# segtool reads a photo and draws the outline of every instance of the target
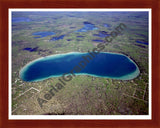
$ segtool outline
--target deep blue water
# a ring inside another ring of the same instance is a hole
[[[137,40],[136,42],[142,44],[148,45],[148,42],[141,41]]]
[[[13,17],[12,20],[13,23],[24,22],[29,22],[32,21],[28,18],[24,17]]]
[[[29,52],[37,51],[38,47],[33,48],[27,47],[22,50],[24,50],[31,51]]]
[[[124,55],[120,54],[108,53],[100,53],[96,55],[93,53],[96,57],[92,57],[89,53],[80,53],[76,52],[76,53],[61,54],[57,55],[49,56],[41,58],[31,62],[24,67],[20,72],[20,77],[22,80],[30,82],[44,80],[52,77],[56,77],[61,76],[65,73],[67,73],[71,72],[77,75],[90,75],[99,77],[103,77],[116,79],[127,80],[132,79],[138,76],[139,74],[139,70],[137,66],[134,62]],[[80,64],[81,61],[81,66]]]
[[[67,41],[72,41],[72,39],[67,39]]]
[[[84,27],[76,31],[77,32],[86,32],[90,30],[95,30],[99,28],[95,27],[95,25],[89,22],[82,22],[84,23]]]
[[[54,41],[62,39],[66,36],[65,35],[61,35],[61,36],[54,37],[50,39],[50,41]]]
[[[98,42],[102,42],[104,41],[99,39],[95,39],[91,41]]]
[[[107,37],[105,36],[109,36],[111,35],[107,33],[109,32],[103,31],[99,31],[99,34],[93,34],[93,36],[97,36],[103,38]]]
[[[57,33],[46,31],[42,32],[38,32],[32,33],[32,35],[36,35],[37,36],[33,38],[41,38],[51,35],[55,35]]]

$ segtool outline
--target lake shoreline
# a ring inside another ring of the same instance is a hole
[[[103,76],[93,74],[85,73],[76,73],[76,75],[87,75],[96,77],[109,78],[123,80],[129,80],[133,79],[138,76],[140,72],[139,68],[135,62],[129,57],[126,55],[121,53],[105,52],[101,52],[99,53],[104,53],[117,55],[121,55],[127,57],[129,60],[130,61],[136,66],[136,71],[133,72],[129,74],[125,75],[121,77],[117,77]],[[47,60],[51,58],[54,59],[61,57],[62,57],[72,54],[88,54],[88,52],[69,52],[67,53],[55,54],[44,57],[41,57],[29,62],[30,63],[28,63],[22,68],[21,69],[19,73],[19,77],[22,78],[24,77],[23,71],[24,72],[28,69],[30,65],[34,64],[36,62],[40,61],[42,59],[47,59]],[[60,75],[51,75],[51,76],[40,79],[34,80],[33,82],[41,81],[45,79],[48,79],[54,77],[61,77],[62,75],[62,74]],[[136,77],[133,77],[134,76]]]

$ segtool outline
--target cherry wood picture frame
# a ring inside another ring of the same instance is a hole
[[[76,127],[81,128],[98,127],[117,127],[121,128],[130,127],[155,128],[159,128],[160,126],[160,68],[160,59],[159,54],[160,42],[158,37],[160,36],[159,29],[160,31],[160,18],[159,20],[160,12],[160,0],[133,0],[135,1],[127,0],[109,0],[111,1],[103,0],[57,0],[39,0],[41,1],[35,0],[30,1],[26,0],[12,0],[14,1],[6,0],[0,0],[0,128],[29,128],[27,127],[35,128],[44,128],[42,127],[49,128],[71,128]],[[9,78],[8,80],[9,72],[8,68],[9,64],[8,58],[9,48],[8,50],[9,42],[9,31],[8,14],[9,8],[48,8],[93,8],[97,9],[99,8],[112,9],[116,8],[121,9],[130,8],[128,9],[137,8],[144,8],[148,9],[148,8],[152,9],[152,63],[151,67],[152,71],[152,103],[151,101],[152,107],[152,119],[150,120],[92,120],[9,120],[9,115],[8,111],[9,107],[8,101],[9,93],[8,91],[9,87]]]

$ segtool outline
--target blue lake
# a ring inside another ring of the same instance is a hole
[[[13,23],[24,22],[29,22],[32,21],[28,18],[24,17],[13,17],[12,20]]]
[[[66,36],[64,35],[60,35],[62,36],[53,37],[49,40],[51,41],[54,41],[62,39]]]
[[[57,33],[46,31],[42,32],[38,32],[32,33],[32,35],[36,35],[37,36],[33,38],[41,38],[51,35],[55,35]]]
[[[104,41],[99,39],[95,39],[91,41],[98,42],[104,42]]]
[[[99,28],[95,27],[95,25],[89,22],[82,22],[84,23],[84,27],[76,31],[77,32],[86,32],[90,30],[95,30]]]
[[[138,66],[130,59],[126,56],[121,54],[110,53],[104,52],[98,54],[94,53],[90,54],[91,53],[85,53],[74,52],[70,53],[64,54],[59,54],[40,58],[29,63],[24,67],[21,69],[20,74],[20,78],[25,81],[30,82],[39,81],[47,79],[53,77],[59,77],[66,73],[70,75],[74,73],[74,74],[79,75],[88,75],[92,76],[110,78],[124,80],[129,80],[134,78],[138,76],[140,71],[139,70]]]
[[[37,51],[38,47],[33,48],[27,47],[22,50],[24,50],[31,51],[29,52]]]
[[[72,39],[67,39],[67,41],[72,41]]]
[[[148,42],[141,41],[137,40],[136,42],[142,44],[148,45]]]
[[[103,38],[107,37],[105,36],[109,36],[111,35],[107,33],[109,32],[103,31],[99,31],[99,34],[93,34],[93,36],[97,36]]]

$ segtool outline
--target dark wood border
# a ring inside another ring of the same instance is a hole
[[[34,0],[31,1],[27,0],[13,0],[15,1],[7,0],[0,0],[0,57],[0,96],[0,128],[26,128],[31,127],[35,128],[39,127],[40,128],[44,127],[46,128],[57,127],[55,128],[62,127],[88,127],[123,127],[121,128],[128,127],[141,127],[145,128],[149,127],[156,128],[160,127],[160,80],[159,82],[160,74],[159,76],[160,71],[159,64],[160,64],[159,49],[160,42],[158,39],[160,27],[159,10],[160,0],[112,0],[108,1],[102,0],[54,0],[51,1],[47,0],[42,1]],[[9,30],[8,23],[8,8],[151,8],[152,10],[152,120],[95,120],[9,120],[8,117],[8,73],[8,28]]]

